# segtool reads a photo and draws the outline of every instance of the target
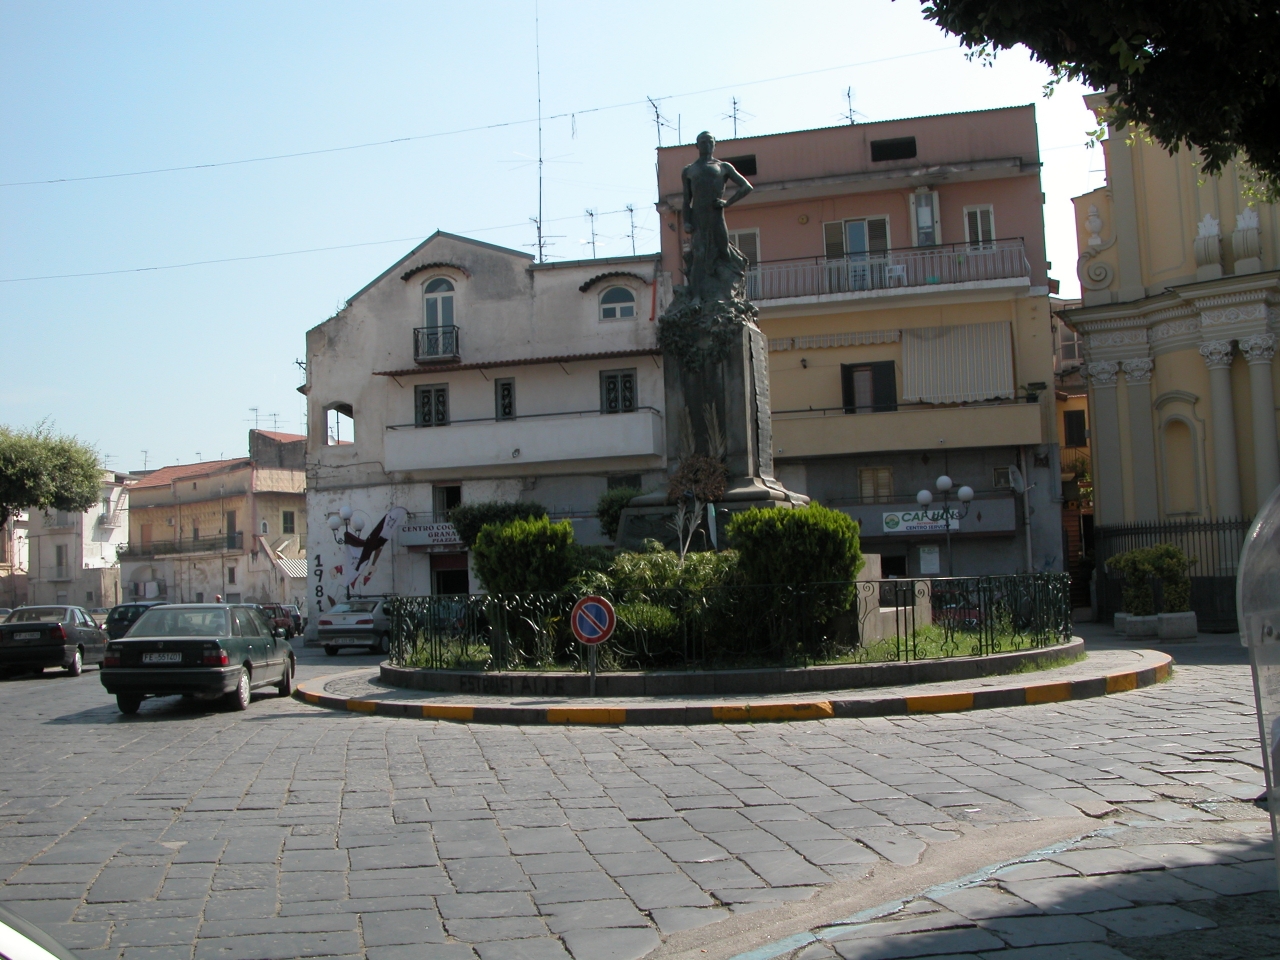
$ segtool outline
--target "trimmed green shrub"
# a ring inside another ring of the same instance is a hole
[[[563,590],[578,571],[581,554],[574,541],[572,525],[568,520],[554,524],[544,516],[539,518],[514,520],[501,524],[488,524],[479,531],[472,548],[474,568],[490,593],[520,593]]]
[[[618,621],[624,629],[645,633],[650,638],[659,642],[667,641],[678,633],[680,626],[680,620],[676,613],[666,607],[646,602],[620,604],[616,609]]]
[[[738,557],[735,551],[694,553],[686,555],[683,563],[675,552],[666,549],[656,540],[646,540],[641,552],[618,552],[605,570],[587,572],[578,578],[579,585],[588,592],[647,595],[654,591],[682,591],[692,593],[734,582],[736,578]]]
[[[621,513],[631,499],[639,495],[641,491],[631,487],[623,487],[607,491],[598,501],[596,515],[601,525],[601,529],[605,537],[610,540],[616,540]]]
[[[519,519],[530,519],[548,516],[546,508],[539,503],[525,502],[484,501],[473,503],[461,504],[451,509],[448,514],[448,520],[453,524],[462,540],[469,549],[473,547],[482,528],[491,524],[502,524]]]
[[[1192,562],[1181,549],[1171,544],[1159,544],[1148,548],[1138,548],[1109,558],[1106,562],[1106,569],[1123,577],[1122,602],[1125,611],[1134,616],[1149,616],[1156,613],[1152,579],[1160,579],[1162,588],[1162,612],[1185,612],[1190,610],[1190,581],[1188,570]]]
[[[863,566],[858,524],[842,512],[811,504],[796,508],[754,508],[740,513],[732,518],[727,528],[730,545],[739,552],[739,567],[746,581],[753,584],[794,584],[852,582]]]

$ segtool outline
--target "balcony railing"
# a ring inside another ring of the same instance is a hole
[[[1030,269],[1022,239],[1017,238],[973,244],[968,243],[888,250],[882,253],[857,254],[831,259],[819,257],[757,263],[748,272],[748,297],[753,300],[768,300],[1003,279],[1030,277]]]
[[[144,557],[172,554],[201,553],[220,553],[237,552],[243,549],[243,532],[236,532],[200,538],[189,538],[176,540],[153,540],[146,543],[130,543],[127,548],[119,553],[121,558]]]
[[[415,362],[422,364],[452,361],[460,358],[460,331],[456,325],[420,327],[414,330],[414,344]]]

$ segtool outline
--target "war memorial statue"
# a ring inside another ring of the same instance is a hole
[[[729,240],[724,209],[752,193],[752,185],[730,164],[714,158],[715,139],[705,131],[697,137],[699,157],[683,169],[682,221],[689,243],[684,255],[684,284],[673,287],[673,299],[659,319],[658,342],[663,354],[669,488],[633,498],[620,520],[619,544],[632,548],[648,537],[670,542],[669,518],[683,500],[714,503],[721,528],[727,513],[756,506],[790,506],[806,504],[809,498],[786,490],[773,476],[767,341],[757,324],[758,309],[747,299],[748,260]],[[731,183],[737,190],[727,198],[723,195]]]

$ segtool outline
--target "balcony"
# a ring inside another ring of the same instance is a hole
[[[776,457],[787,459],[880,451],[937,450],[939,437],[946,437],[949,449],[1040,444],[1044,442],[1040,405],[1006,401],[939,407],[925,405],[916,407],[900,406],[898,410],[876,413],[845,414],[842,408],[819,410],[775,411],[773,415],[773,441]]]
[[[237,532],[201,538],[191,538],[176,540],[154,540],[144,543],[130,543],[127,548],[118,554],[120,558],[137,558],[179,554],[240,552],[243,548],[243,532]]]
[[[1021,238],[977,244],[955,244],[890,250],[877,254],[859,254],[833,259],[818,257],[759,263],[750,269],[748,275],[748,297],[755,302],[909,288],[928,288],[932,286],[994,280],[1030,278],[1030,268]]]
[[[385,468],[390,471],[473,468],[494,468],[495,473],[509,474],[536,463],[560,463],[622,460],[631,466],[660,466],[664,450],[664,429],[661,411],[645,407],[630,412],[602,415],[598,410],[523,416],[515,420],[484,419],[454,422],[445,426],[419,427],[412,425],[388,426],[385,441]]]
[[[414,350],[415,362],[419,364],[431,364],[457,361],[460,357],[460,332],[456,325],[421,327],[414,329]]]

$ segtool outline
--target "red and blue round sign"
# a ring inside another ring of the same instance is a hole
[[[612,604],[605,598],[591,594],[578,600],[571,612],[571,626],[575,636],[582,644],[593,645],[606,641],[612,634],[616,625],[616,615]]]

